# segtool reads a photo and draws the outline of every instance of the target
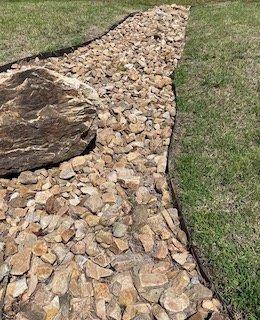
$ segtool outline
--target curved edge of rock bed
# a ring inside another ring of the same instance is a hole
[[[172,77],[173,80],[172,85],[172,89],[174,93],[175,98],[176,110],[175,120],[172,127],[172,132],[170,140],[170,145],[168,149],[167,162],[166,172],[167,176],[168,184],[171,191],[172,199],[175,208],[177,209],[181,227],[187,236],[188,244],[189,249],[196,262],[198,270],[202,279],[203,279],[205,285],[213,291],[215,296],[220,300],[224,311],[227,316],[231,319],[235,319],[235,314],[232,308],[222,296],[221,293],[216,290],[214,286],[214,282],[209,274],[207,270],[204,266],[202,261],[198,250],[193,244],[192,239],[192,235],[189,229],[188,224],[183,213],[181,202],[178,193],[178,184],[176,180],[171,176],[170,171],[175,169],[174,158],[172,160],[172,156],[174,156],[174,151],[175,139],[178,135],[177,131],[179,127],[178,114],[178,97],[176,87],[174,82],[175,76],[173,71]]]
[[[4,296],[4,315],[17,320],[47,319],[52,320],[75,320],[80,317],[89,320],[105,319],[124,320],[174,320],[223,319],[221,302],[213,296],[213,292],[204,286],[195,261],[189,250],[186,233],[180,228],[178,211],[173,205],[166,174],[167,157],[175,111],[175,102],[170,75],[180,59],[184,43],[188,11],[184,7],[172,5],[157,7],[129,18],[101,38],[63,57],[30,62],[34,65],[47,67],[67,76],[75,77],[93,86],[100,96],[103,108],[99,115],[96,146],[89,154],[76,157],[55,168],[24,172],[16,179],[0,179],[0,234],[4,235],[0,240],[3,263],[0,267],[0,275],[4,279],[10,278],[6,288],[0,289],[0,295]]]
[[[77,45],[67,47],[51,51],[46,51],[34,54],[34,55],[24,57],[7,63],[3,65],[0,65],[0,74],[1,72],[5,72],[7,71],[18,64],[21,64],[25,62],[29,62],[35,59],[39,59],[41,60],[54,57],[60,57],[66,54],[72,53],[74,51],[82,47],[89,45],[90,43],[99,39],[115,28],[130,17],[131,17],[141,12],[137,11],[136,12],[132,12],[126,15],[120,20],[113,24],[105,31],[99,35],[92,37],[88,40],[84,42]]]

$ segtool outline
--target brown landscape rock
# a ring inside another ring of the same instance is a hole
[[[8,284],[7,289],[7,293],[6,291],[7,296],[10,295],[14,298],[16,298],[24,293],[27,289],[28,288],[27,283],[25,278],[21,278]]]
[[[54,294],[59,295],[63,295],[67,292],[71,275],[71,269],[67,267],[62,267],[54,272],[54,276],[51,283],[52,291]]]
[[[99,104],[99,100],[96,91],[86,84],[76,79],[68,78],[45,68],[32,67],[21,71],[11,73],[0,79],[0,176],[59,162],[80,154],[84,151],[94,136],[96,130],[93,123],[96,116]],[[31,177],[23,177],[23,183],[34,182]]]
[[[11,265],[11,274],[16,275],[22,275],[27,271],[30,269],[31,251],[30,249],[25,249],[21,251],[12,256],[10,263]]]
[[[35,123],[39,120],[50,126],[45,137],[36,135],[34,139],[45,146],[40,151],[29,149],[40,161],[45,161],[51,151],[60,152],[61,158],[73,156],[57,166],[22,172],[19,177],[0,178],[0,300],[4,301],[4,315],[7,319],[22,320],[154,320],[219,319],[222,310],[220,302],[214,298],[211,290],[205,287],[191,252],[185,232],[180,229],[179,213],[172,202],[166,174],[167,155],[175,113],[175,99],[170,76],[180,58],[184,43],[188,12],[185,7],[165,4],[134,15],[99,39],[64,56],[27,62],[12,67],[20,69],[21,73],[11,70],[4,74],[0,87],[5,86],[5,93],[0,93],[2,108],[6,108],[0,121],[20,118],[20,101],[17,94],[25,90],[31,95],[23,99],[24,105],[22,116],[26,117],[31,127],[25,127],[24,134],[39,133]],[[95,146],[88,154],[74,155],[75,150],[81,152],[94,126],[96,130]],[[59,76],[49,70],[47,78],[40,78],[38,65],[58,72]],[[85,95],[83,82],[89,84],[98,92],[100,103],[96,103],[96,95],[90,88]],[[6,296],[1,300],[5,281],[8,283]],[[6,87],[13,78],[13,90]],[[49,76],[55,78],[55,84],[47,81]],[[64,81],[73,82],[73,87],[64,85]],[[35,113],[30,112],[26,106],[32,108],[35,103]],[[56,160],[54,152],[50,156],[51,162]],[[13,102],[3,100],[13,95]],[[11,112],[12,102],[17,113]],[[60,143],[54,148],[54,138]],[[29,75],[31,80],[19,79]],[[19,87],[14,86],[17,81],[22,83]],[[48,123],[47,114],[53,119]],[[33,78],[36,86],[31,87]],[[45,106],[46,97],[50,100]],[[16,129],[14,120],[12,130]]]
[[[157,320],[170,320],[169,316],[168,315],[164,309],[159,305],[154,305],[152,309],[153,314]]]
[[[130,274],[126,272],[127,273],[122,273],[115,276],[112,283],[113,283],[114,292],[118,297],[118,299],[119,305],[123,306],[132,305],[137,299],[137,292]]]
[[[172,288],[170,288],[166,290],[162,296],[161,295],[160,301],[163,307],[167,310],[172,313],[177,313],[182,311],[188,307],[189,305],[189,298],[183,293],[177,296]]]
[[[101,278],[103,278],[111,276],[113,273],[113,271],[109,269],[101,267],[98,265],[94,263],[90,260],[88,260],[85,266],[86,270],[86,275],[91,278],[98,280]]]

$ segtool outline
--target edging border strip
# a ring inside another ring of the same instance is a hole
[[[33,59],[38,58],[41,60],[53,57],[60,57],[66,54],[67,54],[71,53],[80,48],[88,45],[92,42],[97,40],[101,38],[108,33],[113,30],[129,18],[141,13],[140,11],[137,11],[129,13],[120,20],[111,25],[107,30],[100,34],[94,37],[93,37],[86,41],[77,45],[72,46],[58,49],[53,51],[46,51],[34,54],[34,55],[29,56],[21,58],[15,61],[13,61],[3,65],[0,65],[0,73],[5,72],[9,69],[11,69],[12,65],[17,64],[23,62],[28,62]]]
[[[181,228],[185,233],[187,237],[188,245],[187,243],[188,249],[191,253],[197,265],[197,269],[205,285],[212,290],[215,295],[220,301],[226,313],[230,319],[236,319],[234,310],[221,295],[216,289],[213,282],[210,277],[205,267],[204,267],[197,249],[192,242],[191,232],[189,230],[188,225],[182,210],[182,206],[176,188],[177,183],[175,181],[170,175],[170,157],[173,153],[174,148],[173,147],[174,140],[177,135],[177,130],[179,122],[177,96],[176,87],[174,82],[175,78],[175,72],[171,73],[172,83],[172,90],[174,94],[176,110],[171,132],[170,142],[167,152],[166,177],[171,194],[172,201],[173,205],[177,210]],[[173,169],[175,168],[174,161],[173,163]]]

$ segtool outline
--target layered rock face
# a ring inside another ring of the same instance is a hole
[[[98,95],[95,90],[86,84],[76,79],[66,77],[45,68],[35,67],[18,72],[12,73],[0,81],[0,176],[23,171],[62,161],[82,153],[86,148],[95,135],[95,130],[93,121],[96,116],[99,103]]]

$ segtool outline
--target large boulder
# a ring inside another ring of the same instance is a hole
[[[0,174],[1,176],[60,162],[82,153],[93,139],[96,131],[95,120],[100,103],[97,92],[92,88],[86,84],[76,79],[66,77],[45,68],[34,67],[24,70],[7,74],[0,79]]]

